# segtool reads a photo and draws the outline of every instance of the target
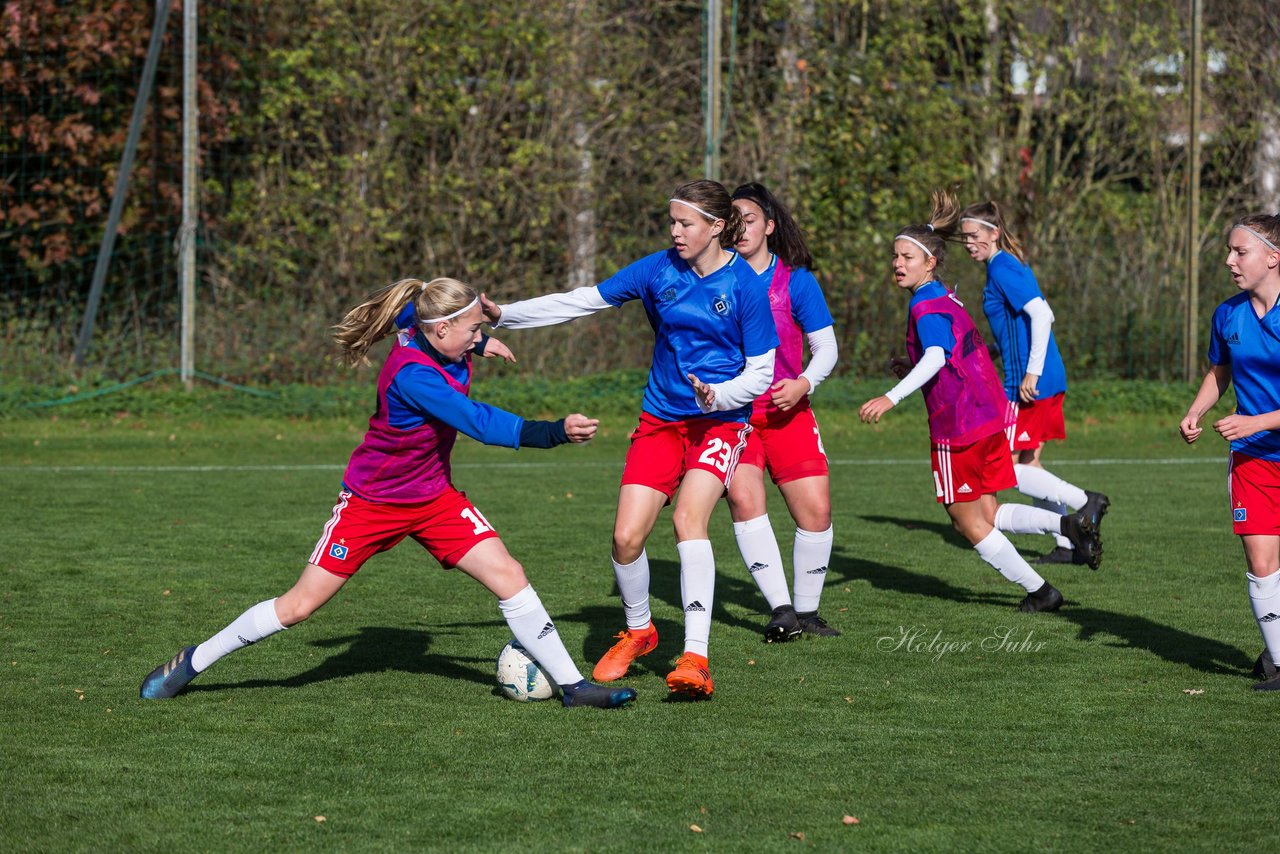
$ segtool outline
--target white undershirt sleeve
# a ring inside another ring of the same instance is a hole
[[[1030,344],[1027,369],[1027,373],[1042,377],[1047,353],[1049,337],[1054,319],[1054,315],[1048,303],[1040,296],[1026,303],[1021,309],[1030,317]]]
[[[940,371],[946,362],[946,352],[941,346],[931,346],[926,349],[921,358],[913,368],[896,386],[885,394],[896,406],[902,399],[920,388]]]
[[[818,385],[828,377],[835,366],[838,356],[838,346],[833,326],[829,326],[806,334],[810,354],[809,363],[800,375],[809,381],[810,387],[808,394],[812,395]]]
[[[501,315],[494,328],[533,328],[558,324],[589,315],[612,306],[601,295],[597,286],[589,286],[562,293],[553,293],[500,306]]]
[[[709,384],[715,393],[715,401],[710,409],[703,407],[704,411],[726,411],[748,405],[769,388],[774,372],[775,351],[771,349],[764,354],[747,357],[744,369],[736,378],[720,383]]]

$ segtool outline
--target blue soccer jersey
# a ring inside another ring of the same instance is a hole
[[[999,251],[987,261],[987,278],[983,294],[983,310],[1002,357],[1005,393],[1009,400],[1017,402],[1019,387],[1027,371],[1031,342],[1031,319],[1022,309],[1029,302],[1043,296],[1033,271],[1007,252]],[[1064,366],[1052,329],[1049,337],[1044,367],[1037,386],[1039,400],[1067,391],[1067,385]]]
[[[802,267],[792,270],[788,286],[790,293],[791,315],[802,332],[809,333],[834,325],[834,321],[820,286],[813,274],[806,268]],[[777,255],[772,255],[769,266],[757,277],[767,290],[776,271]]]
[[[942,313],[931,312],[923,315],[916,322],[916,332],[922,351],[934,346],[941,347],[949,359],[955,346],[956,341],[949,316]],[[909,303],[908,317],[912,316],[911,309],[922,302],[946,296],[948,292],[946,288],[940,281],[936,279],[919,287],[915,290]]]
[[[1222,303],[1215,311],[1211,324],[1208,358],[1213,365],[1229,365],[1237,402],[1236,412],[1242,415],[1253,416],[1280,410],[1280,309],[1274,307],[1262,318],[1258,318],[1247,293],[1240,293]],[[1262,431],[1246,438],[1231,441],[1231,449],[1252,457],[1270,460],[1280,460],[1280,431]]]
[[[730,381],[743,371],[747,357],[762,355],[779,345],[765,290],[758,287],[756,273],[735,252],[728,263],[706,277],[699,277],[674,249],[654,253],[631,264],[597,286],[601,297],[614,307],[633,299],[641,299],[655,336],[650,372],[642,404],[643,410],[669,422],[699,415],[737,423],[749,420],[751,405],[730,411],[702,413],[687,374],[693,374],[707,384]]]

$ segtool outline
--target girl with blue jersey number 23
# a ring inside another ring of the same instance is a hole
[[[649,605],[650,570],[645,545],[663,507],[672,501],[685,625],[684,649],[665,681],[672,694],[694,699],[708,698],[715,690],[707,659],[716,567],[708,532],[710,516],[731,481],[748,434],[752,403],[771,383],[778,340],[766,295],[749,265],[731,250],[744,228],[727,190],[716,181],[698,180],[677,187],[667,203],[672,247],[633,262],[601,284],[502,305],[484,301],[486,316],[500,328],[530,328],[560,323],[640,299],[656,338],[639,423],[632,434],[622,476],[612,541],[612,561],[627,626],[596,665],[592,676],[603,683],[623,678],[635,659],[652,651],[659,642]]]

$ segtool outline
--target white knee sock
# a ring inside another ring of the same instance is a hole
[[[275,598],[258,603],[244,612],[225,628],[198,646],[192,655],[191,663],[194,670],[201,672],[218,660],[228,654],[284,630],[275,611]]]
[[[528,585],[509,599],[498,601],[499,609],[516,639],[554,682],[561,686],[572,685],[582,681],[583,677],[568,653],[558,632],[532,586]]]
[[[833,527],[829,526],[825,531],[813,532],[797,528],[793,547],[794,589],[794,601],[797,612],[814,612],[818,610],[833,544]]]
[[[1029,593],[1037,590],[1045,584],[1044,580],[1021,556],[1011,542],[998,530],[994,530],[974,547],[981,558],[996,569],[1003,577],[1021,586]]]
[[[1038,498],[1033,500],[1034,505],[1038,508],[1044,509],[1060,516],[1066,515],[1067,513],[1071,512],[1067,505],[1060,502],[1054,502]],[[1056,532],[1053,535],[1058,546],[1069,549],[1073,548],[1071,541],[1060,533]]]
[[[1017,481],[1017,489],[1022,493],[1034,499],[1038,498],[1055,503],[1062,503],[1079,510],[1088,500],[1084,490],[1065,481],[1040,467],[1023,464],[1014,465]]]
[[[707,656],[714,591],[715,572],[713,551],[709,539],[685,540],[677,544],[681,566],[680,580],[682,601],[685,614],[685,651]]]
[[[1018,534],[1057,534],[1060,530],[1062,516],[1046,509],[1020,504],[1001,504],[997,509],[995,517],[995,527],[1000,531]]]
[[[771,609],[791,603],[786,577],[777,540],[766,514],[750,520],[734,523],[733,529],[742,558],[749,572],[761,591]]]
[[[1252,609],[1259,626],[1265,646],[1271,654],[1272,661],[1280,661],[1280,572],[1276,572],[1264,577],[1259,577],[1247,572],[1248,588]]]
[[[642,550],[640,556],[630,564],[620,564],[615,560],[611,560],[620,594],[628,629],[645,629],[651,621],[651,615],[649,599],[650,569],[646,551]]]

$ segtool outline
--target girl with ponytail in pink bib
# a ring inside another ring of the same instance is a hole
[[[981,335],[954,291],[937,279],[936,273],[944,263],[947,243],[959,224],[959,209],[949,193],[935,192],[932,196],[933,210],[928,223],[903,228],[894,237],[892,269],[896,286],[911,293],[906,338],[907,359],[892,362],[901,380],[892,390],[861,405],[860,420],[873,424],[908,395],[922,388],[929,421],[933,478],[938,502],[943,503],[956,530],[968,540],[982,558],[1008,580],[1022,587],[1026,592],[1016,609],[1023,612],[1055,611],[1063,604],[1062,594],[1033,569],[996,525],[997,512],[1008,518],[1006,529],[1022,533],[1062,533],[1079,549],[1097,548],[1097,530],[1090,517],[1080,512],[1068,516],[1025,505],[999,505],[994,494],[1017,484],[1005,437],[1011,414],[998,376]]]
[[[775,355],[773,379],[768,389],[754,401],[750,422],[752,429],[727,494],[737,544],[744,562],[771,607],[771,617],[763,632],[765,642],[785,642],[805,634],[822,637],[840,635],[817,613],[833,543],[829,467],[809,398],[834,367],[839,356],[833,321],[821,287],[809,269],[813,263],[803,235],[790,213],[768,189],[757,182],[739,186],[732,195],[733,204],[742,216],[746,228],[734,248],[758,276],[761,287],[766,290],[780,343]],[[768,516],[764,475],[766,469],[781,493],[796,527],[793,548],[794,600],[790,594],[779,546]],[[811,353],[807,367],[802,361],[805,344]]]
[[[578,670],[524,572],[486,518],[452,482],[451,452],[459,431],[490,446],[550,448],[567,442],[585,442],[595,434],[599,422],[576,413],[558,421],[532,421],[469,399],[472,352],[512,358],[506,347],[480,333],[483,316],[478,293],[468,285],[451,278],[403,279],[383,289],[352,310],[334,330],[346,363],[362,363],[373,344],[394,333],[395,339],[377,380],[377,406],[363,441],[352,453],[333,512],[296,584],[281,596],[258,603],[204,643],[184,648],[145,677],[139,692],[144,699],[169,699],[182,692],[195,677],[224,656],[302,622],[332,598],[370,558],[411,537],[447,569],[457,568],[492,592],[512,634],[561,689],[563,706],[621,707],[635,700],[634,688],[608,688],[588,682]]]

